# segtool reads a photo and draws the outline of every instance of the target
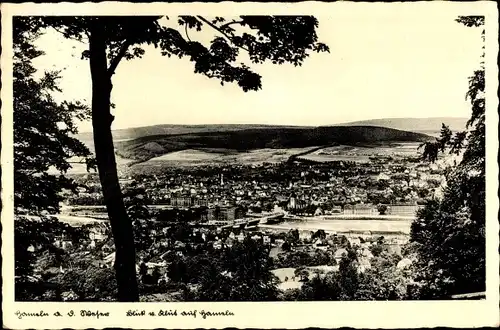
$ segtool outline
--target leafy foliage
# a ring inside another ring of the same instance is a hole
[[[64,188],[77,193],[78,184],[64,175],[71,165],[67,158],[78,157],[91,168],[93,163],[90,153],[86,146],[73,137],[78,131],[73,120],[88,118],[88,107],[78,102],[73,103],[67,102],[58,103],[52,98],[52,93],[60,91],[57,85],[58,72],[45,72],[42,78],[35,79],[36,70],[32,64],[32,60],[44,54],[33,46],[33,42],[39,35],[38,31],[28,29],[23,20],[14,20],[13,43],[14,48],[13,67],[14,113],[14,204],[16,216],[14,237],[15,253],[16,299],[24,299],[43,294],[44,289],[37,279],[32,277],[34,270],[34,264],[41,255],[47,252],[54,255],[61,253],[54,245],[56,238],[64,235],[76,244],[88,234],[84,229],[75,228],[51,218],[46,218],[42,215],[58,213],[62,198],[60,194]],[[30,220],[20,214],[27,213],[42,216],[39,221]],[[50,174],[49,169],[54,169],[56,174]]]
[[[277,279],[270,271],[272,263],[268,256],[268,251],[264,246],[248,237],[242,242],[236,244],[220,253],[217,251],[213,252],[206,250],[201,254],[184,258],[175,258],[170,265],[168,273],[173,281],[195,285],[196,289],[191,291],[189,300],[208,301],[269,301],[276,300],[278,296]]]
[[[353,249],[348,249],[347,254],[342,257],[339,264],[339,268],[338,272],[331,272],[323,276],[316,274],[311,280],[304,283],[298,296],[298,300],[332,300],[336,301],[341,300],[355,300],[356,294],[359,288],[359,278],[356,264],[357,262],[357,256]]]
[[[242,63],[236,63],[240,50],[246,51],[252,63],[260,63],[267,61],[277,64],[290,63],[296,66],[301,65],[311,52],[322,52],[329,51],[328,46],[319,42],[315,30],[318,25],[317,19],[311,16],[242,16],[229,22],[227,18],[218,17],[211,19],[200,16],[179,16],[178,23],[184,30],[171,28],[162,23],[170,18],[159,16],[108,16],[104,17],[36,17],[24,18],[28,24],[36,29],[51,27],[60,32],[65,37],[87,42],[91,24],[98,20],[104,24],[106,41],[110,63],[110,75],[114,72],[121,58],[129,59],[140,58],[145,52],[141,45],[148,44],[160,49],[162,54],[167,57],[176,56],[180,58],[186,57],[195,64],[194,71],[210,78],[216,78],[223,83],[236,83],[245,91],[261,89],[261,76]],[[188,31],[192,29],[200,30],[209,28],[219,35],[211,41],[210,46],[206,46],[199,42],[190,40]],[[88,58],[89,52],[85,51],[81,58]]]
[[[377,204],[377,211],[378,211],[380,215],[385,215],[388,209],[387,205],[383,204],[379,204],[378,206]]]
[[[356,294],[356,300],[402,300],[407,298],[408,287],[411,282],[412,274],[397,268],[397,264],[390,255],[385,255],[381,257],[376,257],[371,259],[371,268],[359,275],[359,288]]]
[[[16,211],[20,212],[24,211],[37,214],[43,211],[53,214],[59,212],[59,203],[62,199],[59,193],[64,189],[72,190],[77,194],[75,182],[63,175],[71,166],[68,159],[72,157],[79,157],[91,167],[92,161],[89,151],[85,145],[73,137],[78,132],[73,120],[89,118],[88,107],[78,102],[73,103],[67,102],[57,103],[52,96],[52,92],[60,92],[57,84],[58,72],[46,72],[41,79],[34,79],[36,70],[32,65],[32,60],[44,54],[33,46],[33,40],[40,34],[28,31],[22,21],[14,20],[14,66],[13,70],[14,110],[14,199]],[[55,169],[60,175],[47,173],[49,169]]]
[[[86,301],[108,301],[116,295],[117,286],[114,271],[110,268],[99,268],[95,266],[90,266],[86,268],[74,268],[65,273],[59,274],[58,276],[51,280],[59,285],[61,290],[73,292],[77,295],[71,300]]]
[[[485,289],[485,140],[485,102],[484,89],[485,85],[484,66],[482,62],[480,69],[475,71],[469,80],[469,90],[466,96],[470,101],[472,110],[467,126],[468,131],[453,133],[443,125],[440,138],[434,143],[426,145],[424,155],[429,161],[435,161],[439,153],[446,151],[463,157],[455,168],[447,170],[447,182],[442,200],[430,200],[425,208],[419,211],[418,218],[412,225],[411,235],[412,241],[418,243],[419,262],[417,266],[419,277],[421,283],[420,294],[422,298],[442,298],[454,294],[481,291]],[[484,16],[461,17],[456,21],[471,27],[481,27],[484,23]]]
[[[17,18],[22,28],[30,29],[35,33],[45,28],[53,28],[65,37],[89,43],[89,49],[82,54],[82,58],[89,58],[93,85],[93,118],[94,136],[104,138],[96,144],[97,164],[99,168],[101,182],[116,245],[116,261],[119,301],[138,301],[136,274],[131,260],[135,260],[135,253],[132,227],[121,199],[110,127],[113,117],[110,113],[111,104],[110,99],[112,87],[111,78],[120,62],[123,58],[128,60],[142,56],[145,51],[141,46],[147,44],[161,49],[162,56],[188,57],[194,64],[194,71],[210,78],[216,78],[223,84],[227,82],[235,82],[245,91],[261,89],[261,77],[243,63],[236,64],[239,49],[245,49],[254,64],[269,60],[274,63],[281,64],[286,62],[300,65],[307,56],[309,51],[329,51],[327,46],[317,42],[316,28],[318,23],[314,17],[284,17],[240,16],[240,21],[227,23],[225,18],[219,17],[209,20],[201,16],[180,16],[178,23],[185,26],[186,39],[178,30],[161,24],[160,20],[168,17],[152,16],[60,17],[31,17]],[[188,29],[201,29],[208,26],[220,35],[212,41],[209,47],[188,37]],[[237,24],[244,30],[239,33],[231,26]],[[109,68],[106,60],[106,56],[109,61]]]
[[[134,245],[138,251],[148,250],[153,242],[153,238],[150,235],[149,231],[151,228],[152,213],[148,207],[152,202],[148,197],[145,189],[137,186],[137,183],[135,183],[126,189],[123,195],[125,204],[127,208],[127,212],[133,224],[135,231],[134,239],[135,239]]]

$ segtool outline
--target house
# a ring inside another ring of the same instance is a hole
[[[292,193],[289,199],[289,201],[287,205],[287,209],[292,210],[298,209],[302,209],[306,207],[307,205],[307,203],[303,200],[298,198],[296,194],[294,193]]]
[[[91,231],[89,234],[90,241],[91,240],[101,241],[107,238],[107,235],[105,234],[100,231]]]
[[[225,245],[230,248],[234,245],[235,239],[230,237],[228,237],[225,242]]]
[[[390,180],[390,178],[387,174],[383,173],[381,173],[377,176],[376,180],[378,181],[385,180],[385,181]]]
[[[360,257],[362,258],[358,258],[358,263],[357,272],[359,273],[363,273],[367,270],[371,268],[371,264],[368,258]]]
[[[316,250],[317,249],[325,251],[328,249],[328,245],[326,241],[327,240],[316,239],[314,243],[313,242],[313,246]]]
[[[339,206],[333,206],[330,211],[332,213],[340,213],[342,212],[342,208]]]
[[[360,246],[361,242],[359,237],[351,237],[347,239],[349,240],[349,242],[353,245]]]
[[[412,264],[412,260],[407,258],[402,258],[398,263],[396,267],[399,269],[404,269],[410,267]]]
[[[370,215],[374,213],[376,211],[375,210],[372,204],[361,204],[351,205],[349,204],[344,206],[344,214],[366,215]]]
[[[114,248],[110,242],[106,242],[102,247],[102,249],[101,247],[102,252],[106,253],[110,253],[113,252]]]
[[[255,235],[251,236],[251,239],[254,240],[260,240],[261,238],[262,237],[258,235]]]
[[[106,256],[103,260],[104,264],[109,267],[113,266],[113,265],[115,261],[115,252],[112,253]]]
[[[186,244],[183,242],[179,241],[175,241],[174,244],[174,248],[177,249],[182,249],[186,247]]]
[[[334,254],[334,257],[337,262],[337,263],[341,261],[342,257],[347,256],[347,250],[343,248],[340,248],[336,250]]]
[[[389,204],[387,205],[388,209],[387,208],[387,213],[393,215],[410,216],[414,216],[416,213],[421,207],[415,203],[401,203],[397,204]]]
[[[302,240],[311,240],[313,233],[314,232],[310,231],[304,230],[305,231],[300,231],[299,234],[299,238]]]
[[[149,269],[153,269],[157,267],[160,268],[166,267],[167,265],[166,261],[160,260],[157,262],[147,262],[146,265],[148,268]]]
[[[72,241],[63,237],[62,238],[56,239],[54,243],[54,247],[55,246],[64,250],[66,250],[73,247]]]
[[[364,244],[364,246],[360,249],[358,251],[359,256],[367,259],[369,260],[374,257],[373,256],[372,252],[368,249],[369,244]]]
[[[319,216],[324,214],[324,213],[321,207],[318,207],[314,213],[314,216]]]

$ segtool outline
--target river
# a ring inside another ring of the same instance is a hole
[[[410,218],[401,218],[397,220],[377,219],[337,219],[311,218],[298,221],[287,221],[277,224],[259,224],[259,228],[281,230],[286,231],[292,229],[307,230],[314,231],[322,229],[331,233],[355,231],[359,231],[363,232],[367,231],[374,232],[389,232],[409,234],[410,232],[411,224],[413,220]]]

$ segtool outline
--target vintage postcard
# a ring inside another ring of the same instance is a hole
[[[432,2],[386,3],[208,3],[132,4],[122,3],[2,4],[2,155],[2,307],[4,327],[12,329],[43,328],[300,328],[315,327],[394,328],[495,326],[499,324],[498,217],[498,68],[498,15],[495,2]]]

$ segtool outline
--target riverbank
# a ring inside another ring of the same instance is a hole
[[[263,229],[281,231],[288,231],[292,229],[297,229],[300,231],[312,231],[323,230],[328,233],[346,233],[355,231],[356,232],[380,232],[409,235],[413,219],[398,220],[398,221],[386,219],[373,219],[369,220],[365,219],[351,219],[347,220],[343,219],[336,219],[328,220],[315,218],[299,221],[286,221],[279,224],[259,224],[258,228]]]

